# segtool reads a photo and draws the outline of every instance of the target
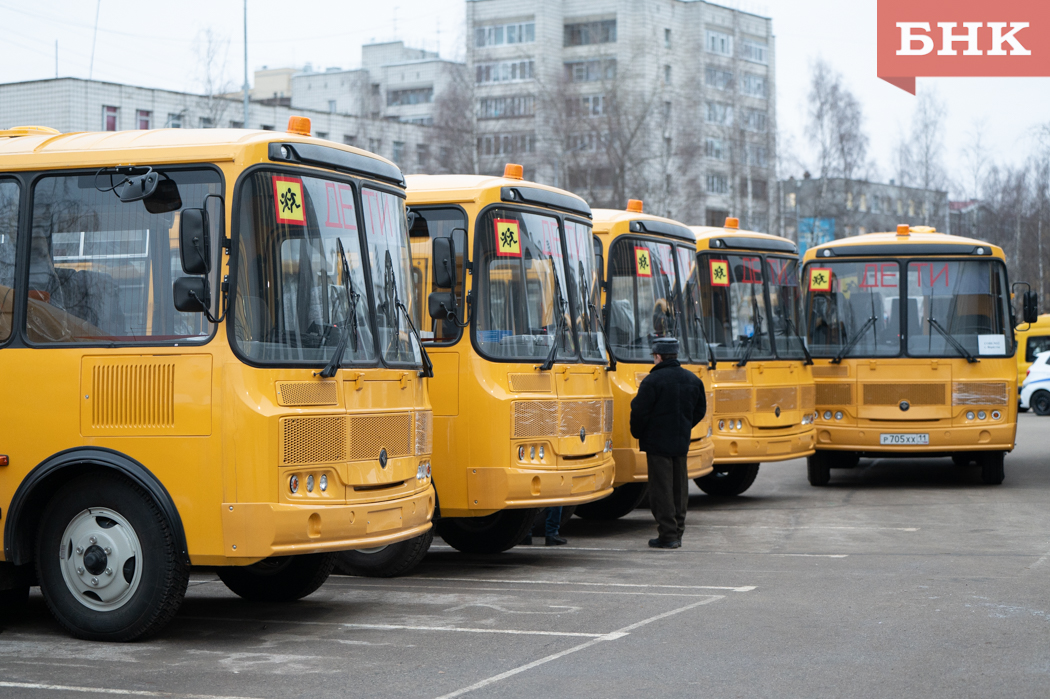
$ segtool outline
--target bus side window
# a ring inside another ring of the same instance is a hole
[[[1034,362],[1039,353],[1050,350],[1050,335],[1046,336],[1029,336],[1026,343],[1025,362]]]
[[[10,337],[12,325],[12,313],[14,306],[14,282],[20,187],[15,181],[0,180],[0,342],[6,341]]]

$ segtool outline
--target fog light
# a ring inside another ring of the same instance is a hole
[[[292,475],[289,480],[289,485],[291,493],[296,494],[299,488],[299,480],[297,475]]]
[[[823,414],[823,419],[826,420],[831,420],[832,416],[832,415],[831,411],[825,411]]]
[[[978,419],[983,420],[985,420],[987,416],[986,412],[982,410],[978,412]]]
[[[328,481],[326,474],[322,474],[319,479],[319,487],[322,492],[327,491]]]
[[[969,410],[966,414],[966,418],[969,420],[974,420],[975,416],[974,412],[970,411]]]
[[[735,428],[735,424],[733,420],[730,420],[728,424],[728,430],[732,432]]]
[[[529,455],[530,460],[535,460],[536,456],[536,447],[534,446],[530,446],[529,453],[530,457]]]
[[[811,423],[812,419],[812,415],[808,414],[807,414],[802,417],[801,424],[803,425],[807,425]]]
[[[421,481],[426,479],[430,477],[430,461],[426,461],[420,463],[417,468],[417,473],[416,478]]]
[[[1000,411],[997,410],[992,412],[992,419],[994,420],[998,420],[1002,417]]]
[[[539,458],[542,461],[544,458],[545,450],[543,445],[542,444],[539,448],[538,452]]]
[[[725,428],[725,424],[724,420],[720,420],[718,424],[719,430],[724,432]]]
[[[605,445],[604,452],[608,453],[612,451],[612,440],[607,440]]]
[[[314,477],[312,474],[307,476],[306,485],[307,492],[312,492],[314,485]]]
[[[518,457],[519,461],[524,461],[525,459],[525,447],[523,446],[519,446],[518,451]]]
[[[742,429],[742,420],[738,419],[736,422],[736,428],[738,431]]]
[[[835,414],[835,419],[838,420],[842,420],[844,415],[841,411],[837,411]]]

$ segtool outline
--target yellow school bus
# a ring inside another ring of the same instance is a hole
[[[591,230],[591,210],[583,200],[562,190],[522,180],[522,166],[508,165],[503,177],[452,175],[407,177],[410,230],[419,289],[429,291],[425,305],[421,296],[416,305],[429,309],[423,337],[434,366],[434,377],[428,380],[434,413],[433,477],[438,499],[437,533],[452,547],[465,552],[494,553],[516,546],[530,530],[540,507],[579,505],[611,494],[615,468],[611,451],[612,397],[598,309],[600,294]]]
[[[1016,328],[1015,333],[1017,344],[1016,356],[1017,364],[1017,382],[1018,388],[1023,383],[1038,354],[1050,350],[1050,314],[1041,314],[1034,323],[1020,325]]]
[[[630,405],[638,386],[652,367],[651,342],[658,337],[672,335],[680,340],[679,360],[684,368],[695,373],[709,387],[707,372],[709,351],[700,328],[693,319],[700,314],[698,281],[696,274],[696,237],[686,226],[673,220],[642,213],[642,201],[630,200],[626,211],[594,209],[595,246],[602,258],[604,298],[603,314],[612,362],[611,375],[614,400],[613,448],[616,470],[613,496],[577,507],[575,514],[588,519],[615,519],[623,516],[638,506],[646,494],[648,477],[646,455],[639,450],[638,440],[630,435]],[[708,415],[693,428],[688,459],[688,477],[701,478],[713,472],[714,446],[710,436],[710,404]]]
[[[816,363],[813,370],[817,383],[817,451],[809,460],[808,477],[813,486],[828,484],[831,468],[855,467],[860,457],[949,456],[961,467],[977,461],[985,484],[1000,484],[1004,477],[1004,454],[1014,448],[1017,408],[1014,320],[1004,253],[1000,247],[978,240],[937,233],[933,228],[900,226],[896,232],[867,234],[818,246],[806,251],[802,276],[808,344]],[[1023,294],[1025,322],[1034,321],[1037,314],[1034,293]]]
[[[697,238],[697,254],[702,314],[693,320],[700,325],[714,355],[710,375],[715,396],[712,419],[715,454],[714,473],[695,481],[704,492],[713,495],[739,495],[752,485],[762,462],[778,462],[814,454],[814,388],[810,357],[802,336],[801,297],[797,273],[798,256],[795,244],[783,238],[739,229],[737,218],[728,218],[724,227],[691,227]]]
[[[156,632],[174,615],[182,601],[192,565],[212,567],[231,590],[245,598],[283,602],[308,595],[326,580],[340,551],[364,548],[385,556],[390,570],[413,565],[429,543],[435,496],[428,474],[433,423],[423,375],[428,365],[406,309],[414,302],[402,174],[395,165],[369,153],[309,137],[309,120],[293,118],[287,133],[237,130],[165,130],[67,134],[36,127],[0,131],[0,381],[8,397],[0,404],[0,506],[4,537],[0,577],[4,604],[23,599],[34,577],[57,620],[77,637],[127,641]]]

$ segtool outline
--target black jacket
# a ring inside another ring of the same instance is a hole
[[[677,360],[664,360],[655,366],[639,385],[637,394],[631,403],[630,427],[632,436],[639,439],[641,451],[668,456],[686,456],[689,450],[691,430],[706,414],[706,398],[703,383],[696,375],[682,368]]]

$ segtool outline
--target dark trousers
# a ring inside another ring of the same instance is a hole
[[[661,541],[679,540],[683,537],[688,498],[687,456],[673,457],[649,453],[647,457],[650,508],[658,527],[658,536]]]

